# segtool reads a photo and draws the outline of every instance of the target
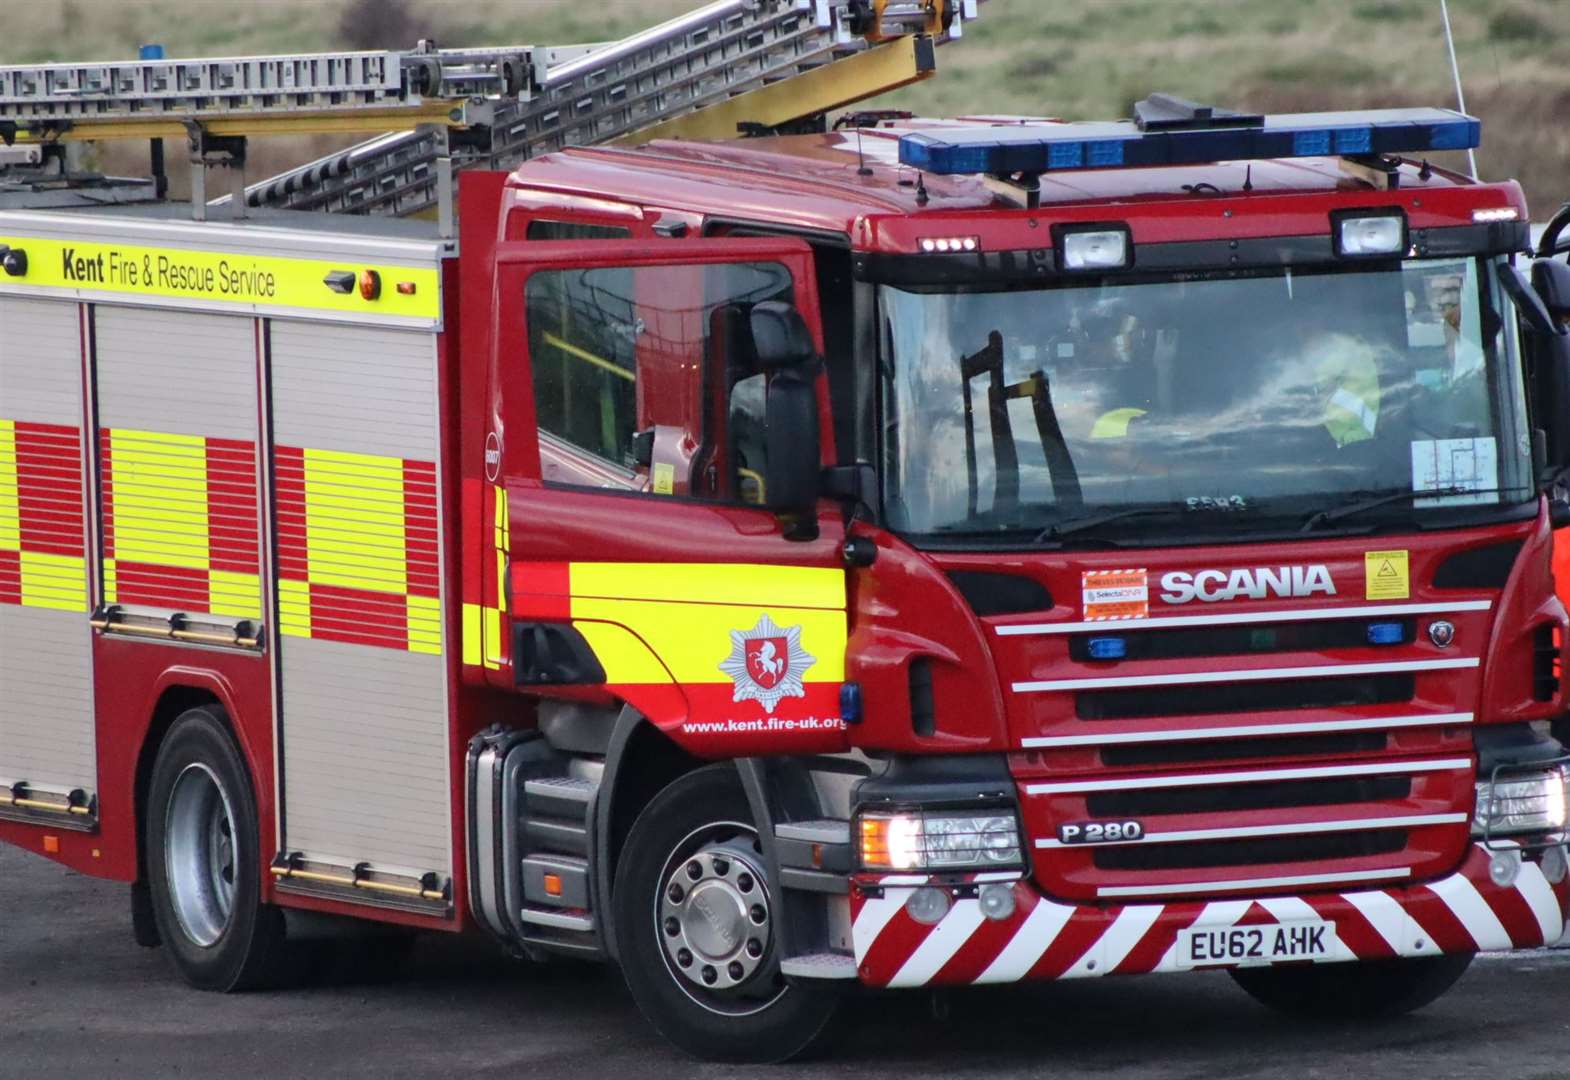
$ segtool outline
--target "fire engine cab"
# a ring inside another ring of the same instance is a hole
[[[1528,217],[1516,183],[1482,184],[1426,160],[1479,142],[1479,122],[1443,108],[1258,117],[1156,96],[1113,123],[826,112],[854,97],[840,86],[803,120],[743,95],[644,141],[567,140],[507,171],[429,127],[237,193],[209,215],[133,192],[108,199],[61,180],[0,221],[0,839],[130,887],[134,928],[196,986],[223,991],[278,981],[291,920],[313,911],[424,931],[480,931],[523,953],[614,960],[648,1019],[676,1045],[708,1059],[784,1060],[817,1043],[851,987],[924,988],[1223,968],[1265,1005],[1310,1016],[1405,1013],[1445,992],[1479,951],[1537,948],[1562,937],[1569,905],[1566,755],[1550,728],[1565,712],[1566,613],[1551,575],[1552,528],[1570,523],[1570,270],[1548,259],[1522,274]],[[956,23],[887,26],[899,5],[846,5],[862,48],[828,65],[917,63]],[[197,169],[234,147],[211,125],[191,137]],[[380,215],[424,186],[436,221]],[[410,59],[426,88],[463,69]]]

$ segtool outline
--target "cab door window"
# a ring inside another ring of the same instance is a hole
[[[763,378],[750,351],[747,314],[756,302],[793,298],[791,274],[778,262],[647,267],[613,266],[541,271],[531,275],[526,290],[526,322],[545,482],[728,501],[759,502],[762,498]]]

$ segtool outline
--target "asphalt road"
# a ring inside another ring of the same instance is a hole
[[[504,959],[482,942],[423,937],[397,973],[368,980],[352,958],[320,972],[306,989],[226,997],[196,992],[179,983],[158,951],[140,950],[131,940],[124,887],[85,879],[32,855],[0,846],[0,1079],[50,1077],[376,1077],[715,1077],[760,1074],[806,1078],[1043,1077],[1137,1080],[1292,1078],[1570,1080],[1570,951],[1482,958],[1451,995],[1405,1021],[1365,1026],[1301,1024],[1279,1018],[1255,1005],[1219,973],[1086,982],[956,994],[935,1005],[930,995],[867,996],[851,1001],[843,1031],[827,1058],[787,1069],[751,1070],[694,1063],[663,1044],[642,1021],[614,971],[583,965],[532,966]]]

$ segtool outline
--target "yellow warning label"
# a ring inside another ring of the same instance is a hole
[[[654,493],[668,495],[674,492],[675,469],[673,465],[668,463],[657,463],[653,466],[652,475],[652,485]]]
[[[1365,563],[1366,598],[1373,600],[1408,599],[1410,594],[1409,554],[1407,550],[1365,552]]]
[[[348,258],[338,262],[183,249],[163,249],[127,244],[0,236],[0,245],[23,249],[28,255],[27,272],[20,278],[0,278],[5,286],[68,289],[84,295],[107,294],[210,301],[222,305],[301,308],[310,310],[429,319],[440,317],[440,281],[437,269],[367,264]],[[375,300],[364,299],[358,287],[358,273],[373,269],[381,276],[381,288]],[[346,292],[337,292],[323,280],[329,275],[347,272],[357,276]]]

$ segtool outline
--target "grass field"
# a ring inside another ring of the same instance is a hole
[[[963,42],[941,52],[937,78],[881,100],[880,105],[948,115],[979,112],[1102,118],[1127,115],[1132,102],[1156,89],[1218,104],[1272,111],[1454,104],[1437,0],[991,0]],[[129,57],[141,42],[161,41],[173,56],[411,44],[419,36],[434,36],[444,47],[482,43],[590,41],[616,37],[694,6],[694,0],[342,0],[4,0],[0,62]],[[1450,0],[1469,110],[1485,121],[1480,169],[1487,180],[1513,176],[1524,183],[1538,218],[1570,197],[1570,0]]]

